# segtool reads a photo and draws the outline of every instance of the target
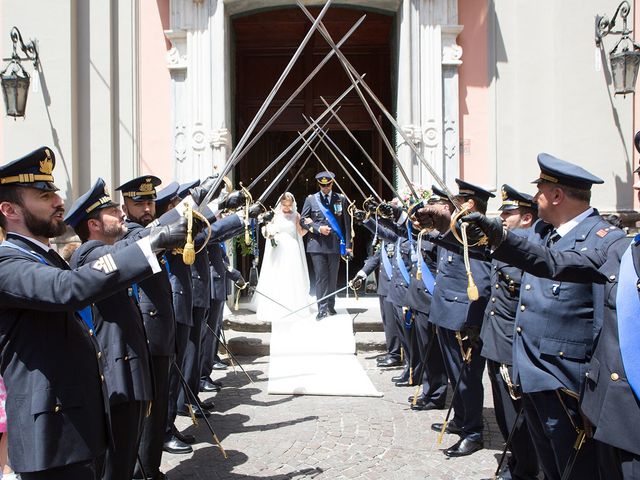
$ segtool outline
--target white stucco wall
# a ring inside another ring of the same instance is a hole
[[[492,151],[489,167],[495,167],[494,187],[507,183],[523,191],[536,192],[530,182],[538,173],[536,157],[539,152],[547,152],[580,165],[605,180],[604,186],[594,186],[592,204],[603,211],[632,209],[634,196],[631,189],[633,149],[633,116],[634,96],[614,96],[611,89],[608,64],[599,67],[600,54],[596,51],[594,39],[594,18],[596,14],[613,15],[619,0],[539,0],[535,2],[492,0],[489,5],[495,7],[495,16],[489,27],[490,94],[490,105],[494,118],[483,119],[490,122]],[[620,37],[609,36],[603,41],[606,54]]]

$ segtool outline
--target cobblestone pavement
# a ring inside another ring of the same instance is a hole
[[[378,370],[375,363],[376,353],[359,354],[359,359],[377,388],[385,394],[383,398],[310,396],[275,396],[266,394],[269,358],[238,358],[254,380],[254,385],[238,370],[237,376],[230,368],[217,378],[224,382],[224,389],[215,397],[216,411],[209,418],[229,457],[226,461],[214,445],[203,421],[195,428],[188,418],[178,417],[178,428],[196,436],[197,442],[192,455],[176,455],[164,454],[162,467],[172,480],[201,479],[261,479],[276,480],[299,479],[491,479],[502,447],[501,437],[494,419],[489,381],[485,374],[485,449],[468,457],[448,459],[440,451],[459,440],[456,435],[445,435],[442,445],[436,445],[437,433],[430,430],[431,423],[442,421],[447,411],[414,412],[408,408],[407,398],[416,389],[411,387],[397,388],[390,379],[399,373],[399,369]]]

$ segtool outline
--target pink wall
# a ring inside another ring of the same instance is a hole
[[[633,134],[639,130],[640,130],[640,95],[634,95],[633,108],[634,109],[633,116]],[[640,13],[638,9],[640,6],[640,2],[633,0],[632,10],[634,18],[633,32],[640,32]],[[632,170],[636,168],[638,165],[640,155],[639,155],[634,146],[632,146]],[[634,209],[637,210],[640,208],[640,202],[637,195],[633,195],[634,201]],[[632,34],[636,40],[639,38],[637,33]],[[633,182],[637,180],[637,174],[634,174]],[[638,89],[638,85],[636,83],[636,89]]]
[[[491,129],[488,121],[491,117],[489,105],[488,36],[488,0],[459,0],[459,23],[465,27],[458,38],[458,43],[463,49],[462,64],[459,71],[460,133],[461,148],[460,153],[461,163],[460,167],[461,177],[469,181],[490,187],[495,180],[490,173],[494,170],[489,167],[489,141]]]
[[[171,126],[171,86],[170,75],[166,65],[167,42],[163,32],[168,25],[169,9],[169,0],[143,0],[140,4],[140,35],[139,70],[140,78],[139,88],[140,154],[140,174],[153,174],[161,178],[165,185],[173,180],[173,168]]]

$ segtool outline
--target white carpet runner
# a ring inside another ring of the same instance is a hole
[[[272,321],[268,390],[268,394],[298,394],[382,397],[382,393],[377,391],[360,364],[355,354],[356,349],[351,317],[345,308],[339,308],[342,299],[338,299],[337,315],[326,317],[319,321],[315,319],[315,313],[311,316],[302,318],[298,317],[283,318]]]

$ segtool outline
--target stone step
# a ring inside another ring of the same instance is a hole
[[[240,331],[225,329],[225,335],[227,343],[234,355],[260,356],[269,355],[270,343],[270,332],[254,332]],[[384,333],[380,331],[361,331],[355,333],[356,347],[357,352],[382,351],[386,351],[386,346]]]

